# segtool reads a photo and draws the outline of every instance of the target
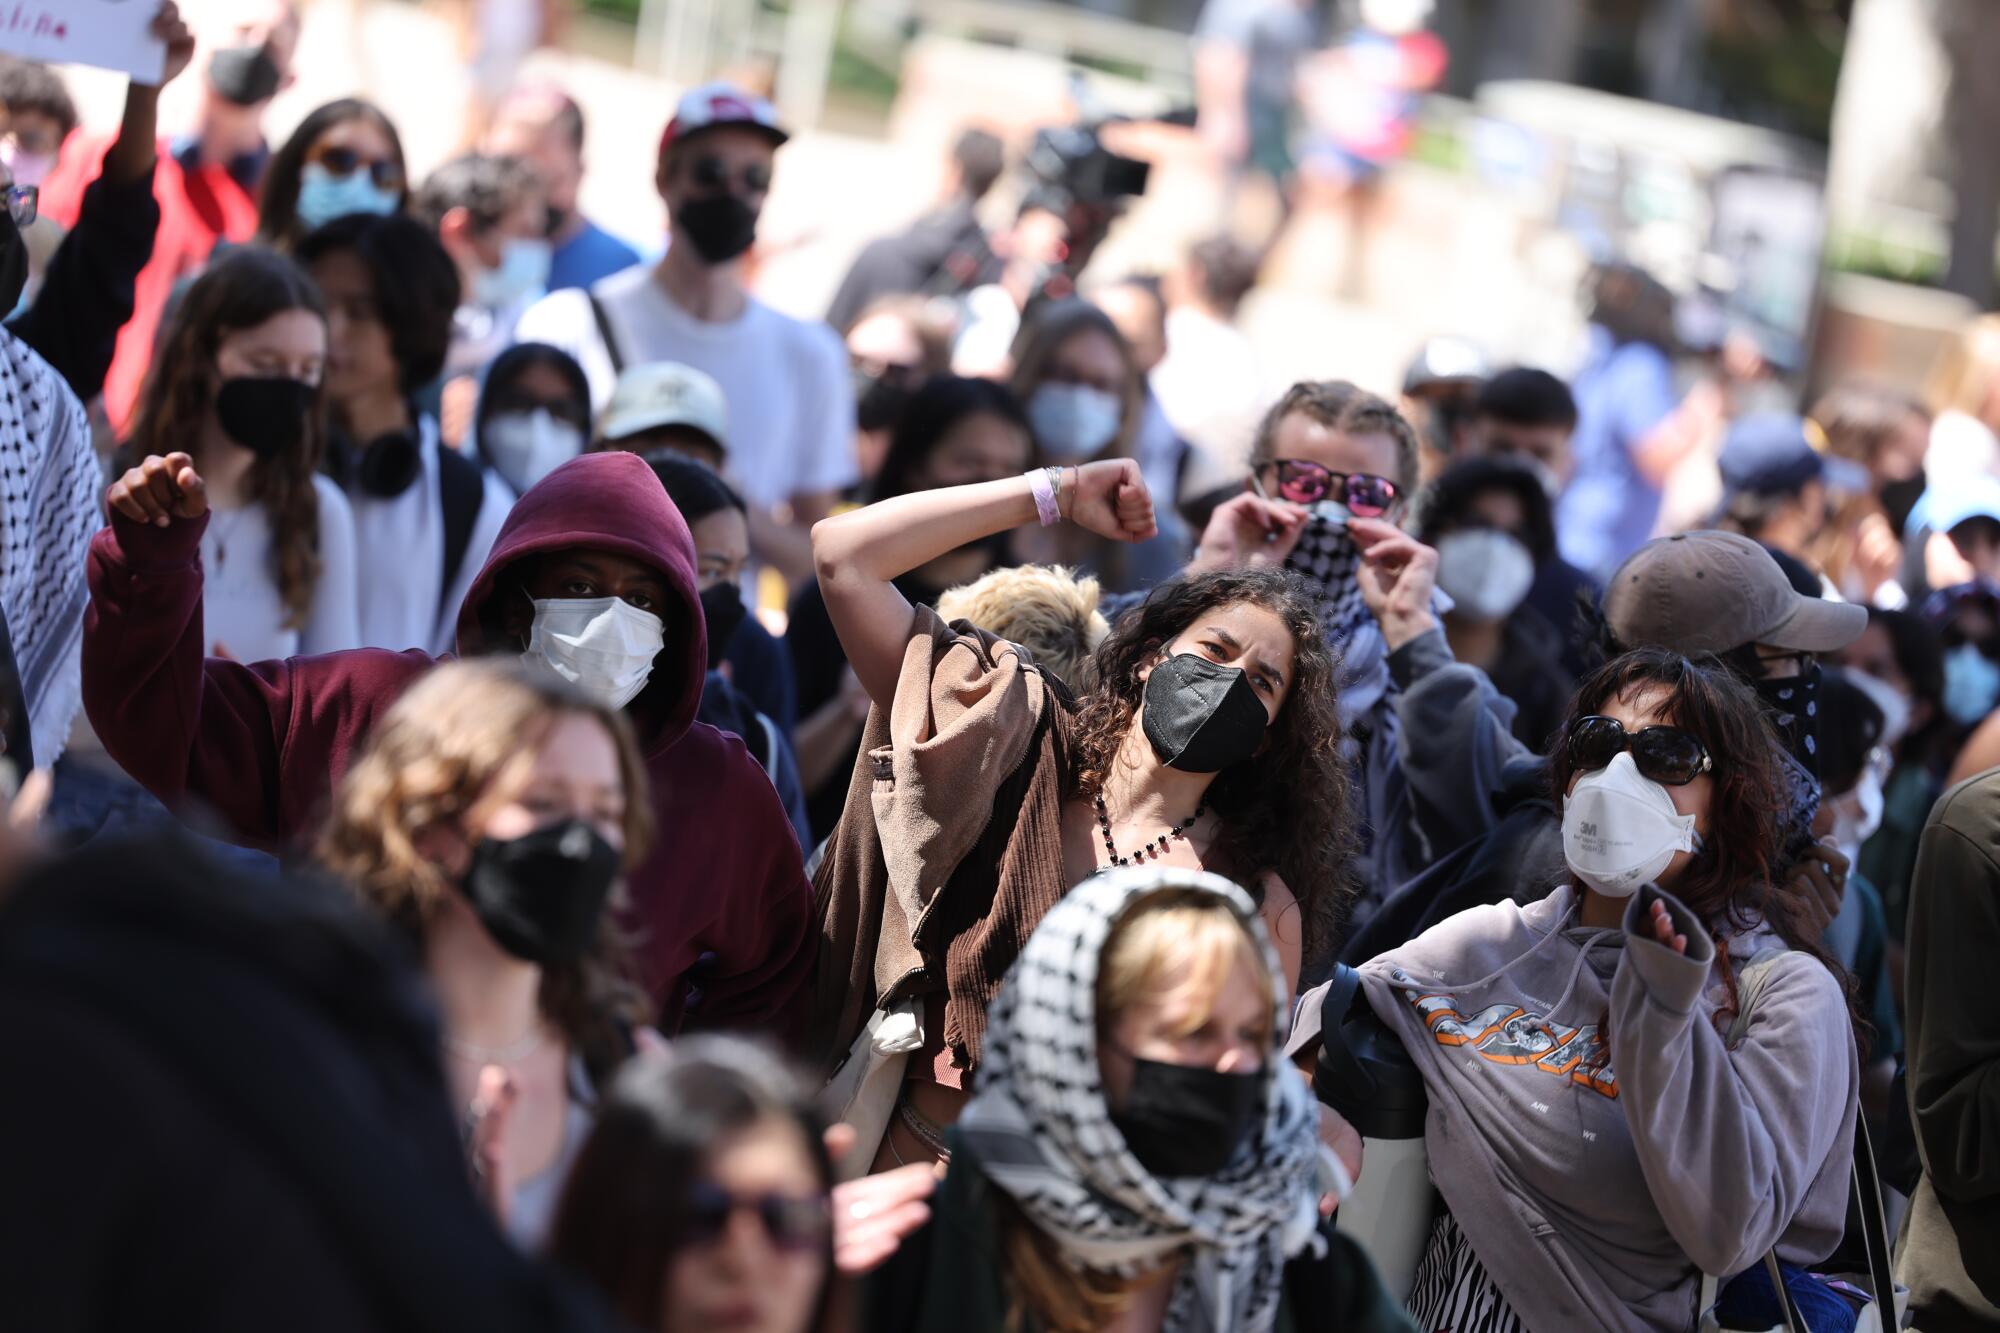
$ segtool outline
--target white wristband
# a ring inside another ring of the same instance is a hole
[[[1059,523],[1062,517],[1057,497],[1057,488],[1060,483],[1060,473],[1055,467],[1031,469],[1027,474],[1041,527],[1048,527]]]

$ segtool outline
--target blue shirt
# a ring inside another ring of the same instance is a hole
[[[1592,326],[1592,355],[1570,385],[1578,407],[1578,423],[1571,441],[1575,470],[1556,508],[1556,525],[1561,558],[1601,581],[1651,537],[1662,495],[1640,472],[1633,455],[1640,443],[1677,405],[1671,362],[1659,348],[1644,342],[1615,343],[1602,327]]]
[[[639,263],[641,258],[636,249],[585,219],[583,229],[553,250],[547,287],[548,291],[587,287],[613,274]]]

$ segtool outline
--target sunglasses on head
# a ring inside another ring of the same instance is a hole
[[[739,1197],[710,1182],[699,1182],[691,1190],[683,1220],[686,1240],[696,1246],[718,1243],[736,1212],[747,1211],[757,1218],[772,1246],[790,1252],[813,1251],[823,1246],[831,1228],[828,1200],[823,1196],[795,1196],[775,1192]]]
[[[1630,733],[1618,719],[1592,714],[1578,719],[1570,727],[1567,742],[1570,754],[1579,771],[1590,772],[1606,768],[1621,751],[1630,749],[1637,770],[1643,777],[1666,786],[1683,786],[1712,768],[1712,761],[1702,742],[1691,733],[1672,726],[1649,726]]]
[[[1265,466],[1274,476],[1276,498],[1304,505],[1312,505],[1329,498],[1339,500],[1356,517],[1377,518],[1386,516],[1398,500],[1398,487],[1386,478],[1366,473],[1339,473],[1311,460],[1281,459]]]
[[[718,156],[704,156],[694,160],[690,167],[690,178],[696,185],[706,189],[726,189],[733,183],[727,163]],[[769,190],[772,177],[771,168],[758,162],[746,166],[735,178],[743,193],[761,194]]]
[[[308,160],[321,166],[336,177],[345,177],[365,169],[376,186],[385,190],[400,190],[403,183],[403,170],[397,163],[387,160],[368,160],[354,149],[342,146],[328,146],[317,149],[309,155]]]

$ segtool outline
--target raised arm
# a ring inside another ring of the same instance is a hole
[[[874,704],[887,709],[893,700],[911,624],[912,607],[890,581],[956,548],[1038,520],[1031,475],[899,496],[816,524],[813,530],[814,562],[827,609],[852,666]],[[1152,504],[1135,460],[1117,459],[1058,470],[1053,487],[1061,516],[1102,537],[1137,542],[1156,533]]]

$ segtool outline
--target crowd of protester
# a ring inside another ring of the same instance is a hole
[[[788,134],[769,101],[724,83],[682,95],[657,143],[666,248],[648,259],[579,212],[584,117],[554,86],[485,88],[479,145],[416,180],[382,108],[342,98],[271,144],[262,117],[299,58],[297,13],[276,4],[198,45],[171,3],[155,19],[172,78],[203,79],[196,122],[163,135],[156,88],[133,84],[115,137],[92,137],[49,69],[1,67],[0,464],[0,1016],[13,1095],[0,1100],[0,1306],[17,1326],[756,1330],[1636,1330],[2000,1328],[2000,1029],[1973,984],[2000,944],[2000,332],[1975,324],[1925,400],[1861,382],[1833,385],[1808,413],[1679,372],[1671,293],[1630,265],[1597,272],[1586,356],[1566,376],[1430,342],[1392,402],[1338,374],[1269,392],[1236,319],[1260,257],[1218,235],[1166,273],[1103,274],[1090,263],[1109,214],[1028,191],[1009,225],[988,230],[1006,145],[967,130],[933,211],[861,252],[823,323],[785,315],[753,294],[745,266]],[[1238,164],[1284,177],[1256,63],[1236,70]],[[1428,1163],[1389,1179],[1393,1139]]]

